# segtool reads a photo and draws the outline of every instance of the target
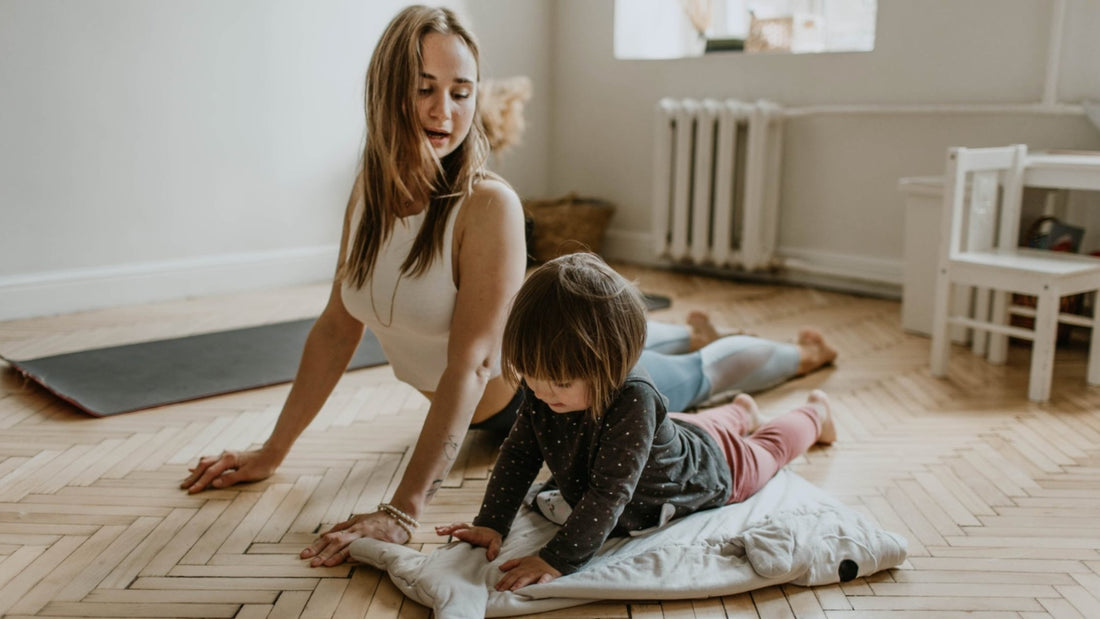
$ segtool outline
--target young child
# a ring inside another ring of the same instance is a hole
[[[742,501],[758,491],[777,471],[816,442],[831,443],[836,435],[825,393],[813,391],[805,405],[761,426],[753,398],[741,394],[730,404],[692,414],[666,412],[665,400],[637,364],[646,338],[645,306],[638,290],[593,254],[570,254],[548,262],[531,273],[517,295],[503,337],[503,371],[509,379],[520,384],[524,398],[516,421],[502,447],[479,513],[472,525],[464,523],[437,527],[436,531],[487,549],[488,560],[495,559],[528,490],[545,462],[559,491],[571,510],[558,533],[535,555],[503,562],[497,590],[514,590],[532,583],[542,583],[584,567],[608,537],[655,527],[696,511]]]

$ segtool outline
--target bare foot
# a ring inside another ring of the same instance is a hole
[[[732,402],[733,405],[739,407],[748,414],[748,420],[742,431],[742,435],[747,435],[753,433],[758,429],[762,422],[759,412],[759,409],[754,399],[749,395],[745,393],[741,393],[736,396]]]
[[[737,395],[732,401],[719,405],[696,410],[690,413],[668,413],[677,418],[682,418],[691,423],[691,417],[698,415],[733,417],[738,422],[740,435],[745,436],[757,430],[762,422],[756,402],[747,394],[741,394]]]
[[[746,331],[740,328],[720,333],[711,321],[709,315],[704,312],[696,310],[689,313],[686,321],[691,330],[690,341],[690,350],[695,351],[721,338],[734,335],[751,335]]]
[[[716,340],[720,337],[716,329],[707,314],[701,311],[696,310],[689,313],[686,321],[691,330],[690,341],[690,347],[692,351],[697,350]]]
[[[807,399],[807,404],[817,411],[821,427],[817,441],[818,444],[830,444],[836,441],[837,435],[835,424],[828,398],[824,391],[818,390],[812,390]]]
[[[837,351],[828,345],[819,331],[811,328],[804,328],[799,332],[797,344],[800,350],[800,363],[798,371],[799,375],[807,374],[833,362],[837,356]]]

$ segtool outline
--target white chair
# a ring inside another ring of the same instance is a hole
[[[1026,145],[991,148],[949,148],[947,157],[942,230],[934,299],[930,366],[932,375],[942,377],[947,374],[951,344],[950,333],[952,325],[974,329],[974,352],[985,354],[984,335],[990,334],[988,356],[990,363],[1004,363],[1007,356],[1007,335],[1032,341],[1028,398],[1034,401],[1047,401],[1050,397],[1058,321],[1092,327],[1087,372],[1088,384],[1100,384],[1100,329],[1096,329],[1098,300],[1094,305],[1094,316],[1088,317],[1059,313],[1062,296],[1100,290],[1100,260],[1088,256],[1018,247],[1021,202],[1027,154]],[[1036,296],[1033,329],[1010,325],[1009,314],[1018,310],[1010,307],[1009,296],[1013,292]],[[975,290],[975,301],[970,313],[960,312],[951,295]]]

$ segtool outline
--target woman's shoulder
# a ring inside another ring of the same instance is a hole
[[[523,206],[517,194],[512,187],[499,178],[487,177],[476,182],[458,214],[457,226],[461,236],[471,233],[481,236],[487,236],[497,238],[492,242],[499,242],[501,235],[508,237],[515,236],[523,225]]]
[[[475,182],[467,199],[467,205],[483,212],[487,210],[522,208],[519,196],[513,188],[501,178],[495,175],[491,175],[482,178]]]

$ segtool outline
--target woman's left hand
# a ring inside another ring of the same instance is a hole
[[[314,567],[324,566],[329,567],[341,564],[349,558],[349,545],[357,539],[367,537],[399,544],[406,544],[412,536],[390,516],[382,512],[372,512],[367,514],[354,515],[349,519],[336,525],[324,533],[310,546],[300,553],[301,559],[312,559],[309,566]]]
[[[548,583],[562,574],[538,556],[527,556],[507,561],[500,566],[501,570],[506,572],[505,576],[496,584],[497,591],[513,591],[530,584],[539,584]]]

